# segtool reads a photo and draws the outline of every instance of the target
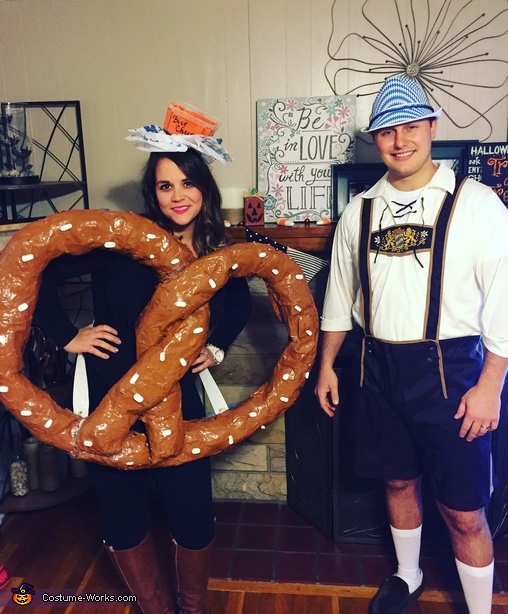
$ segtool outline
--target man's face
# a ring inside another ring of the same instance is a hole
[[[381,159],[389,170],[389,180],[395,187],[406,191],[425,186],[436,171],[431,159],[431,144],[436,135],[437,121],[423,120],[406,123],[391,127],[380,129],[374,132],[374,140]]]

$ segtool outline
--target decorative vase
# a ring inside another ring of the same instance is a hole
[[[39,482],[40,490],[44,492],[51,492],[55,491],[60,487],[61,481],[61,477],[58,450],[55,448],[42,443],[39,447],[39,454],[38,458],[39,464]]]
[[[23,443],[23,449],[27,463],[29,484],[30,490],[35,490],[39,489],[39,477],[38,456],[38,452],[40,443],[35,437],[28,437]]]
[[[88,474],[87,465],[83,460],[70,457],[70,470],[72,477],[77,478],[85,478]]]
[[[11,492],[14,497],[21,497],[27,495],[29,491],[28,469],[26,459],[21,448],[20,438],[17,434],[15,448],[10,463],[9,472]]]
[[[0,184],[17,185],[38,183],[40,178],[34,167],[33,154],[33,144],[28,132],[29,117],[27,105],[23,103],[1,103],[0,126],[0,150],[1,154],[0,167]]]

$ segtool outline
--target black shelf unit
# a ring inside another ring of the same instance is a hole
[[[40,178],[37,183],[27,183],[13,184],[0,182],[0,225],[16,224],[34,221],[56,212],[78,208],[89,209],[89,203],[80,102],[76,100],[15,103],[24,105],[30,115],[30,136],[34,150],[33,152]]]

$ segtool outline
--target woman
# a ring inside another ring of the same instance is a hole
[[[137,596],[138,604],[145,614],[206,614],[205,600],[211,559],[214,522],[209,458],[203,458],[180,466],[127,471],[89,462],[89,473],[100,500],[104,525],[104,542],[111,557],[130,591]],[[89,394],[90,411],[96,408],[107,392],[136,361],[135,326],[139,316],[150,299],[159,280],[156,271],[117,252],[95,250],[79,257],[63,256],[52,262],[45,271],[34,319],[67,352],[85,354]],[[191,145],[186,151],[151,153],[145,168],[141,184],[147,217],[173,234],[199,258],[228,243],[220,210],[220,192],[210,170],[201,153]],[[217,364],[249,319],[251,304],[247,281],[243,278],[229,280],[210,300],[210,333],[208,341],[181,382],[183,419],[204,418],[204,408],[196,387],[196,373]],[[155,487],[168,518],[175,545],[179,611],[174,609],[174,599],[162,588],[168,583],[162,578],[156,562],[154,548],[149,532],[148,500]],[[69,319],[58,299],[57,286],[68,278],[91,273],[94,308],[94,326],[77,330]],[[133,427],[142,431],[143,425],[138,421]]]

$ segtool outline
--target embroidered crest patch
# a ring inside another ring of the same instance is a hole
[[[387,228],[377,232],[372,232],[371,237],[371,243],[370,247],[371,251],[389,253],[402,253],[407,251],[422,250],[429,250],[432,244],[433,228],[419,226],[404,225],[400,226]]]

